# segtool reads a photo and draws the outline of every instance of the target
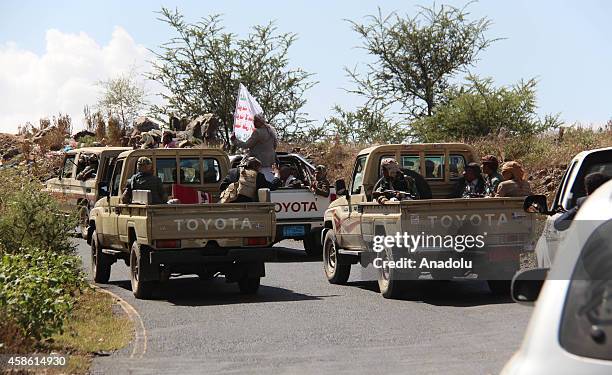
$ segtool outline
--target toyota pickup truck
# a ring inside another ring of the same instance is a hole
[[[60,204],[61,209],[67,214],[78,213],[79,217],[79,230],[84,239],[87,233],[86,229],[90,210],[98,199],[108,193],[108,182],[112,171],[109,167],[120,153],[132,149],[123,147],[86,147],[67,151],[64,156],[62,167],[58,176],[47,181],[45,190],[51,194]],[[83,177],[79,176],[88,166],[87,160],[96,158],[97,169]]]
[[[297,178],[304,183],[305,187],[301,188],[280,188],[271,192],[271,200],[275,206],[277,225],[277,241],[287,239],[302,240],[306,254],[313,256],[320,256],[322,251],[320,238],[323,227],[323,216],[330,203],[337,198],[334,187],[330,187],[330,195],[326,197],[314,194],[308,187],[313,180],[315,167],[303,156],[299,154],[283,152],[277,152],[277,159],[280,166],[289,166],[295,170]],[[240,158],[236,155],[231,157],[233,167],[238,165]]]
[[[88,236],[91,247],[91,267],[95,282],[106,283],[110,279],[111,265],[121,258],[130,268],[132,291],[137,298],[150,298],[156,282],[166,280],[173,275],[196,274],[203,278],[209,278],[219,274],[224,275],[227,282],[237,282],[242,293],[256,293],[260,284],[260,278],[265,276],[265,261],[274,259],[275,253],[272,247],[276,228],[274,206],[269,200],[269,191],[263,188],[258,192],[260,202],[218,204],[220,179],[227,173],[230,165],[228,155],[219,149],[138,149],[124,152],[118,155],[112,166],[109,194],[97,201],[89,216]],[[171,196],[176,189],[187,190],[194,193],[200,203],[176,204],[151,204],[151,191],[134,190],[131,204],[122,203],[121,196],[129,178],[136,173],[137,159],[144,156],[151,158],[155,174],[161,179],[166,193]]]
[[[532,249],[534,218],[523,211],[524,198],[449,198],[466,165],[479,159],[471,146],[459,143],[435,144],[397,144],[377,146],[362,150],[357,156],[349,186],[342,180],[336,181],[336,191],[347,191],[332,203],[325,214],[322,236],[324,273],[331,284],[342,284],[348,281],[352,264],[360,263],[362,267],[374,266],[381,293],[386,299],[398,297],[415,283],[411,281],[423,277],[444,280],[465,277],[487,280],[492,293],[508,293],[512,277],[519,268],[521,253]],[[405,173],[414,177],[424,199],[389,201],[383,204],[373,202],[372,195],[374,186],[381,176],[381,159],[394,157]]]

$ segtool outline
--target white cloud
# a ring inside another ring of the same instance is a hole
[[[81,129],[83,120],[83,106],[95,104],[100,91],[96,85],[97,81],[135,70],[138,74],[149,68],[150,52],[143,46],[136,43],[126,30],[116,26],[107,45],[101,46],[84,32],[77,34],[67,34],[55,29],[48,29],[45,36],[46,44],[45,52],[41,55],[22,49],[12,42],[0,46],[0,132],[16,132],[19,125],[29,121],[37,125],[39,118],[65,113],[71,115],[74,129]]]

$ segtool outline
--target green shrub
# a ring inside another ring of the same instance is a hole
[[[3,253],[0,264],[0,308],[6,316],[17,323],[21,328],[26,336],[39,340],[61,331],[65,319],[73,306],[76,293],[84,287],[84,278],[80,269],[80,260],[74,256],[59,254],[53,254],[33,248],[23,248],[15,254]]]
[[[76,216],[66,216],[61,212],[57,203],[50,195],[41,191],[42,185],[30,178],[28,174],[17,171],[0,171],[0,222],[0,244],[7,253],[16,253],[19,249],[31,247],[55,253],[70,254],[74,253],[74,246],[70,239],[72,232],[77,224]]]

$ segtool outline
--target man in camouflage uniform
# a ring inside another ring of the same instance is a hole
[[[499,164],[498,160],[495,156],[491,155],[486,155],[481,160],[483,176],[485,181],[485,195],[490,196],[495,196],[498,186],[503,180],[502,175],[498,171]]]
[[[392,158],[386,158],[381,161],[381,168],[383,176],[376,183],[373,190],[373,197],[377,202],[382,204],[394,198],[398,200],[407,199],[419,199],[420,195],[416,187],[415,180],[411,177],[407,176],[402,172],[400,167],[396,160]]]
[[[325,197],[329,197],[330,193],[330,184],[327,178],[326,173],[326,167],[322,165],[317,165],[315,169],[314,175],[315,179],[311,184],[310,189],[313,193]]]
[[[167,198],[163,188],[162,182],[160,178],[153,175],[153,168],[151,159],[147,157],[140,157],[137,162],[137,168],[138,172],[129,179],[126,187],[123,193],[122,200],[123,203],[131,203],[132,199],[132,190],[147,190],[151,191],[151,204],[161,204],[166,202]]]

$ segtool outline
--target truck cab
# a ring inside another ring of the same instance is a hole
[[[90,210],[98,199],[108,194],[108,185],[112,171],[111,167],[118,154],[131,149],[123,147],[84,147],[66,152],[59,175],[47,181],[45,190],[57,199],[63,211],[67,213],[79,213],[79,232],[85,239],[87,233],[86,229]]]

